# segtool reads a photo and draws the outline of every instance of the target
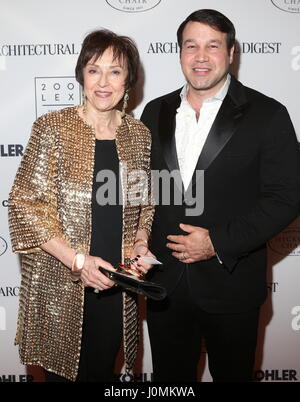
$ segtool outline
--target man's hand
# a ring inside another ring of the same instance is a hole
[[[209,236],[209,231],[201,227],[194,226],[185,224],[179,224],[180,228],[185,232],[189,234],[185,235],[170,235],[166,238],[173,243],[167,243],[167,247],[175,251],[171,254],[184,263],[191,263],[199,261],[206,260],[216,255],[213,245]]]

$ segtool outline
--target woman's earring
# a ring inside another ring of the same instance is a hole
[[[129,90],[126,90],[124,95],[123,104],[122,113],[121,117],[123,118],[125,116],[126,112],[126,110],[129,98],[128,91]]]

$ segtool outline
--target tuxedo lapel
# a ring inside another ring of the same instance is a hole
[[[175,193],[179,194],[181,199],[180,202],[182,201],[182,197],[184,190],[184,188],[181,176],[180,171],[177,155],[175,134],[176,124],[176,116],[177,110],[180,105],[181,100],[180,95],[181,90],[177,90],[171,98],[162,102],[159,115],[159,136],[162,152],[166,163],[170,172],[175,173],[174,180],[174,190],[172,191],[170,186],[170,196],[175,196]],[[181,222],[184,218],[184,209],[177,211],[177,214],[182,214]],[[173,198],[172,202],[176,200]]]
[[[219,154],[235,132],[241,118],[247,105],[247,100],[244,89],[242,84],[237,81],[234,77],[231,77],[231,83],[227,94],[213,124],[198,160],[189,189],[191,185],[194,187],[196,183],[196,170],[206,170]],[[181,89],[172,94],[172,97],[163,101],[161,105],[159,116],[159,136],[162,152],[167,165],[170,171],[179,170],[179,167],[176,148],[175,132],[176,126],[176,113],[181,101],[180,96]]]
[[[247,105],[247,101],[242,84],[241,84],[232,77],[230,87],[213,124],[198,160],[195,170],[206,170],[219,154],[231,138],[235,132],[242,116]],[[194,173],[192,181],[194,187],[196,181],[195,172]]]
[[[177,156],[175,135],[176,119],[176,113],[177,109],[180,105],[180,91],[178,91],[178,94],[174,95],[171,99],[162,103],[160,111],[159,120],[159,137],[164,158],[170,171],[179,170],[179,166]]]
[[[223,102],[218,114],[213,124],[203,148],[198,161],[196,169],[206,170],[222,150],[234,133],[244,108],[241,106],[235,108],[229,97],[226,97]]]

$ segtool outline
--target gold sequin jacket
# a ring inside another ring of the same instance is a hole
[[[17,332],[15,341],[19,348],[21,363],[28,365],[39,365],[50,371],[74,381],[77,375],[79,361],[83,318],[84,288],[81,282],[74,283],[71,279],[70,270],[55,258],[43,251],[39,246],[57,236],[62,238],[74,249],[83,248],[88,254],[91,238],[91,199],[93,179],[95,140],[94,130],[78,116],[78,106],[46,114],[37,119],[33,126],[32,133],[14,182],[9,198],[9,224],[13,251],[21,253],[21,283]],[[121,171],[123,197],[137,190],[133,179],[123,179],[130,176],[130,171],[141,170],[147,173],[150,182],[150,134],[148,129],[138,120],[126,114],[117,130],[116,143]],[[153,215],[153,207],[150,202],[143,205],[123,201],[123,213],[122,260],[123,264],[129,258],[138,228],[150,231]]]

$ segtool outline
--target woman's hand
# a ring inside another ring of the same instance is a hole
[[[115,282],[111,281],[107,276],[99,271],[99,267],[102,267],[112,271],[115,271],[114,267],[108,262],[99,257],[87,255],[85,259],[83,267],[80,271],[80,277],[85,287],[92,287],[101,291],[108,289],[114,286]]]
[[[105,275],[99,271],[99,266],[110,270],[115,271],[114,267],[108,262],[99,257],[87,255],[83,256],[84,260],[83,265],[80,264],[80,268],[76,268],[76,264],[74,264],[76,253],[64,240],[58,237],[56,237],[51,239],[46,243],[41,246],[42,249],[56,258],[72,271],[72,278],[74,281],[81,279],[85,287],[92,287],[99,290],[103,290],[111,288],[115,283],[112,281]]]
[[[150,264],[143,260],[143,257],[149,257],[156,258],[151,252],[146,244],[147,243],[137,242],[133,247],[132,251],[131,258],[135,262],[132,262],[133,267],[144,274],[148,274],[147,273],[153,266],[154,265]]]

